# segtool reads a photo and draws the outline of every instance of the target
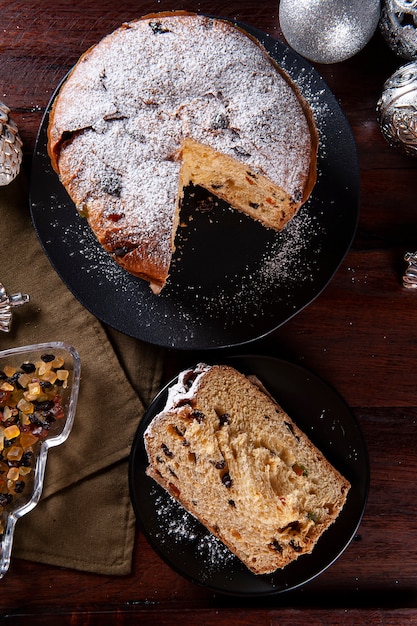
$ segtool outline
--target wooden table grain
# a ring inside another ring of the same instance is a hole
[[[356,538],[332,567],[302,588],[273,597],[247,600],[216,595],[178,575],[157,556],[138,529],[131,576],[119,577],[95,575],[14,559],[12,569],[0,583],[0,620],[7,624],[156,624],[209,625],[308,624],[417,624],[417,454],[417,393],[414,370],[417,347],[417,293],[402,288],[403,252],[417,250],[416,160],[389,147],[380,133],[375,108],[384,82],[403,62],[390,51],[378,32],[364,50],[341,64],[315,66],[336,96],[352,128],[357,143],[361,173],[361,209],[357,232],[351,248],[333,279],[315,301],[268,338],[251,344],[249,352],[282,357],[310,369],[334,387],[351,407],[363,431],[370,455],[371,483],[367,507]],[[278,22],[278,0],[184,1],[103,0],[55,1],[10,0],[0,4],[0,99],[10,107],[24,143],[26,171],[30,177],[30,161],[42,115],[56,86],[80,55],[90,46],[125,21],[156,11],[183,9],[237,18],[284,40]],[[167,351],[167,375],[193,360],[193,354]]]

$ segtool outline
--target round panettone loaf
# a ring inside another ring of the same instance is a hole
[[[59,91],[50,114],[48,130],[48,150],[52,164],[80,213],[86,217],[99,242],[123,268],[149,282],[154,292],[158,293],[168,280],[184,190],[189,184],[199,185],[266,226],[280,231],[309,196],[316,180],[317,131],[310,108],[286,73],[269,57],[261,45],[239,28],[224,20],[181,12],[151,15],[124,25],[86,52],[72,70]]]
[[[270,573],[289,564],[303,554],[311,552],[321,536],[337,517],[345,504],[350,484],[330,463],[286,413],[260,385],[229,366],[199,364],[195,369],[182,372],[178,381],[169,391],[166,406],[150,423],[143,437],[149,461],[147,473],[198,519],[256,574]]]

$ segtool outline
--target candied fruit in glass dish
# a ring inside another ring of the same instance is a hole
[[[0,579],[9,568],[15,526],[18,519],[35,507],[42,493],[44,475],[49,448],[59,445],[67,439],[73,424],[78,396],[81,368],[79,355],[73,347],[61,342],[51,342],[0,351]]]

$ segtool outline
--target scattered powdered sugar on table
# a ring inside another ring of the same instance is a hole
[[[280,234],[272,233],[268,243],[257,259],[255,253],[253,261],[234,276],[229,276],[209,290],[203,282],[192,287],[193,301],[189,304],[196,309],[204,308],[205,318],[210,317],[217,318],[227,312],[228,317],[247,315],[246,324],[256,324],[256,315],[262,314],[264,307],[268,307],[271,300],[271,293],[275,293],[275,298],[291,304],[295,291],[299,290],[301,285],[313,282],[318,265],[321,249],[322,226],[320,222],[320,215],[318,209],[312,210],[308,203]],[[175,271],[170,279],[175,282]],[[182,267],[177,267],[178,271],[184,271]]]
[[[219,570],[230,564],[236,558],[224,544],[207,530],[189,513],[167,493],[161,495],[152,487],[150,493],[154,501],[160,529],[154,536],[159,545],[163,547],[167,540],[174,540],[178,546],[185,545],[191,546],[197,558],[202,564],[203,568],[200,573],[201,579],[208,578],[213,570]]]

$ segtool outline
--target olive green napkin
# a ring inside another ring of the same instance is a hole
[[[73,429],[66,443],[49,451],[42,499],[35,509],[17,522],[12,556],[103,574],[126,574],[130,571],[135,532],[135,522],[129,496],[128,477],[128,457],[135,432],[146,406],[158,390],[162,372],[162,351],[105,327],[77,301],[52,268],[39,243],[30,219],[27,183],[22,172],[10,186],[0,188],[0,279],[9,295],[18,292],[30,294],[30,302],[14,310],[11,333],[0,332],[0,350],[42,342],[63,341],[74,346],[81,357],[81,385]]]

